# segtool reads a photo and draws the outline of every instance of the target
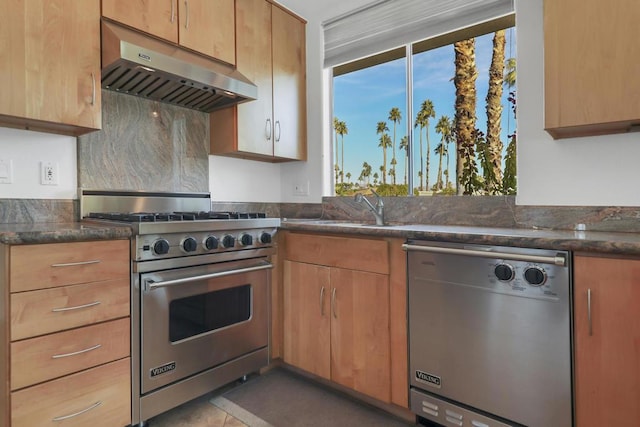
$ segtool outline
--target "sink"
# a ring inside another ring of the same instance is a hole
[[[373,222],[367,222],[347,220],[327,220],[305,219],[288,219],[283,222],[298,223],[306,223],[310,225],[322,225],[342,227],[387,227],[393,224],[378,225]]]

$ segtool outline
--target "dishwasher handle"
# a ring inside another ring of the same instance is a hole
[[[500,259],[551,264],[562,266],[566,266],[567,262],[566,257],[560,253],[553,256],[547,256],[511,253],[496,251],[488,251],[469,249],[434,246],[427,246],[407,244],[403,244],[402,247],[404,251],[414,251],[458,255],[463,255],[477,257]]]

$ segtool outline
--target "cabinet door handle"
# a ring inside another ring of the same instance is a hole
[[[100,260],[88,260],[90,261],[86,261],[67,263],[62,263],[52,264],[51,267],[62,267],[77,266],[93,264],[99,263],[102,261]]]
[[[56,417],[52,419],[52,422],[56,422],[61,421],[78,416],[87,412],[93,409],[94,409],[102,404],[102,401],[98,401],[87,408],[75,413],[63,416]]]
[[[185,29],[188,29],[189,25],[189,5],[188,0],[185,0],[184,4],[185,4],[186,17],[185,22]]]
[[[173,23],[174,23],[175,19],[175,0],[170,0],[171,6],[171,11],[170,22]]]
[[[337,318],[336,304],[336,288],[333,288],[332,291],[331,305],[332,309],[333,317],[336,318]]]
[[[587,308],[588,322],[588,326],[589,336],[593,336],[592,323],[592,293],[591,289],[587,289]]]
[[[94,302],[82,305],[70,307],[56,308],[52,309],[52,312],[63,312],[75,310],[92,307],[101,304],[101,302],[100,301],[96,301]]]
[[[92,84],[92,99],[90,105],[93,106],[95,105],[96,99],[96,84],[95,73],[93,72],[91,72]]]
[[[281,134],[281,129],[279,120],[275,122],[276,131],[275,129],[275,141],[278,142],[279,142]]]
[[[324,298],[325,288],[326,287],[322,286],[320,292],[320,310],[321,316],[324,316],[324,307],[323,302]]]
[[[271,120],[269,117],[266,121],[266,123],[265,132],[267,141],[270,141],[272,137],[272,131]]]
[[[81,350],[69,353],[53,355],[51,359],[56,359],[68,357],[77,355],[89,352],[90,351],[95,350],[101,347],[101,344],[97,344],[97,345]]]

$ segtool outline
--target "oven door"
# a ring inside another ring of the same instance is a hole
[[[264,259],[253,259],[141,274],[141,376],[142,394],[208,369],[268,345],[268,308],[270,275],[268,269],[273,266]]]

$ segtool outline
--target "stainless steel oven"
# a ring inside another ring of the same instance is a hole
[[[264,349],[268,346],[269,292],[269,273],[270,263],[262,258],[223,263],[141,274],[141,387],[143,395],[182,378],[186,378],[240,356]]]
[[[147,420],[165,411],[267,366],[269,362],[269,340],[271,256],[275,253],[273,238],[280,223],[279,218],[267,218],[264,213],[246,212],[212,212],[210,195],[206,193],[153,193],[80,190],[81,212],[85,221],[107,221],[130,226],[133,233],[131,244],[131,310],[132,420],[134,425],[145,425]]]

